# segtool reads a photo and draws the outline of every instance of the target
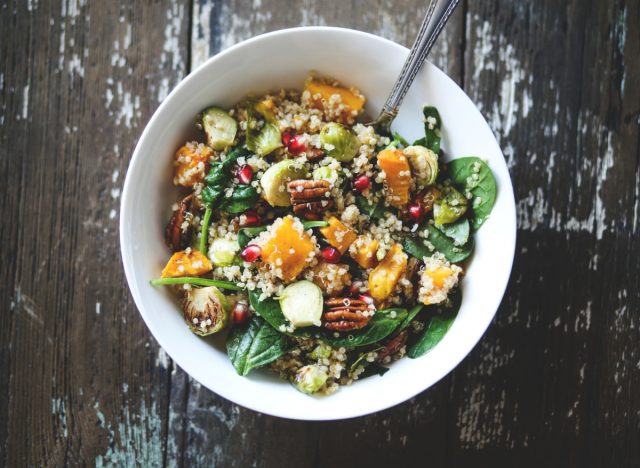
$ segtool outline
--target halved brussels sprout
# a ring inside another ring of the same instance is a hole
[[[312,176],[314,180],[328,180],[333,186],[337,183],[339,176],[338,170],[326,166],[322,166],[316,168],[313,172]]]
[[[229,317],[230,305],[226,298],[216,286],[209,286],[211,287],[196,288],[189,290],[184,300],[183,307],[184,318],[191,330],[195,333],[201,336],[206,336],[214,333],[224,328],[228,321]]]
[[[216,107],[211,107],[204,110],[200,115],[198,121],[198,126],[202,128],[206,134],[209,146],[215,150],[221,150],[233,144],[237,131],[237,123],[234,118],[229,115],[226,111]]]
[[[355,157],[360,147],[360,142],[358,138],[353,132],[343,125],[335,122],[329,122],[322,130],[320,134],[320,141],[324,150],[328,156],[332,157],[341,162],[349,162]]]
[[[260,179],[264,197],[269,204],[273,206],[291,206],[290,195],[287,189],[288,182],[305,177],[306,171],[303,165],[293,160],[288,159],[278,162],[267,169]]]
[[[212,241],[208,251],[208,255],[212,263],[216,266],[229,266],[233,264],[237,253],[240,249],[239,242],[223,238],[217,238]]]
[[[462,216],[464,215],[468,207],[468,200],[464,195],[454,188],[450,186],[444,186],[439,198],[434,203],[433,210],[435,223],[441,225],[455,222]]]
[[[307,394],[312,394],[318,391],[326,382],[328,378],[327,373],[320,369],[318,365],[310,364],[312,365],[307,365],[299,369],[294,378],[293,383],[296,388],[300,391]]]
[[[438,155],[432,151],[422,146],[417,145],[413,146],[409,146],[403,150],[404,155],[408,158],[413,174],[417,183],[421,187],[425,187],[435,183],[438,175]]]
[[[314,360],[328,358],[331,356],[332,350],[331,346],[321,343],[315,347],[313,351],[309,355],[309,357]]]

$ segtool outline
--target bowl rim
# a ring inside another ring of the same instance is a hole
[[[127,249],[131,242],[127,234],[125,220],[129,219],[128,201],[133,183],[130,175],[142,160],[141,147],[173,96],[189,85],[195,77],[212,63],[227,55],[235,53],[257,42],[277,36],[314,32],[349,34],[363,37],[371,41],[394,47],[403,52],[408,53],[409,49],[391,40],[371,33],[349,28],[330,26],[300,26],[302,27],[286,28],[261,34],[238,43],[210,57],[180,81],[160,104],[146,124],[137,142],[128,165],[121,197],[119,223],[119,235],[120,251],[127,283],[136,306],[146,325],[162,349],[192,378],[196,379],[190,370],[192,366],[180,357],[174,357],[160,342],[158,328],[145,308],[142,296],[134,281],[135,275],[133,265],[127,261]],[[429,385],[416,391],[398,392],[395,397],[389,397],[366,410],[344,411],[343,415],[320,416],[296,415],[273,411],[258,403],[259,399],[236,398],[222,385],[214,390],[208,384],[202,384],[216,394],[234,403],[257,412],[285,419],[300,420],[343,420],[367,415],[393,407],[402,403],[429,389],[456,368],[470,353],[484,335],[495,316],[502,301],[511,276],[515,254],[517,232],[515,199],[511,177],[507,170],[508,177],[501,185],[509,199],[508,207],[510,211],[508,219],[512,220],[510,233],[505,226],[505,237],[511,245],[506,252],[509,260],[509,265],[502,284],[497,284],[495,290],[500,299],[496,308],[491,314],[487,314],[483,326],[476,329],[475,336],[461,347],[462,351],[453,357],[443,366]],[[427,60],[430,66],[454,87],[460,91],[463,97],[480,115],[483,121],[488,125],[487,121],[465,91],[442,70]],[[503,152],[494,136],[496,149],[504,157]]]

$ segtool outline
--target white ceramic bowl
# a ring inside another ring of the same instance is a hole
[[[150,287],[149,280],[159,275],[170,254],[163,241],[163,229],[178,195],[171,182],[172,157],[177,148],[189,138],[194,138],[194,115],[208,105],[230,106],[248,93],[301,87],[309,71],[313,70],[359,88],[368,99],[366,111],[369,116],[377,115],[408,53],[406,48],[377,36],[353,30],[323,27],[306,27],[269,33],[238,44],[213,57],[183,80],[162,103],[147,125],[134,152],[127,174],[122,197],[120,221],[121,251],[128,284],[141,315],[154,336],[174,361],[194,378],[216,393],[238,404],[269,415],[306,420],[333,420],[369,414],[403,402],[428,388],[448,373],[471,351],[489,325],[500,303],[509,278],[514,254],[516,229],[513,190],[503,155],[487,123],[471,101],[456,84],[434,65],[426,63],[408,94],[394,125],[409,141],[424,136],[421,109],[425,103],[437,106],[443,119],[443,143],[446,154],[453,158],[474,155],[486,158],[497,179],[498,197],[490,218],[476,235],[476,251],[463,281],[463,302],[457,319],[442,341],[427,355],[415,360],[405,358],[395,363],[384,377],[371,377],[342,388],[330,397],[308,397],[266,370],[256,371],[244,378],[237,375],[226,355],[221,337],[202,339],[191,333],[183,321],[180,307],[168,287]]]

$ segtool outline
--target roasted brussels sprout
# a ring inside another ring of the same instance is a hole
[[[341,162],[349,162],[355,157],[360,147],[360,143],[358,138],[353,132],[343,125],[335,122],[329,122],[322,130],[320,134],[320,141],[324,150],[328,156],[332,157]]]
[[[216,150],[221,150],[233,144],[237,131],[237,123],[234,118],[229,115],[226,111],[216,107],[210,107],[205,110],[199,115],[197,125],[205,131],[209,146]]]
[[[434,184],[438,175],[438,155],[425,147],[416,145],[417,146],[409,146],[403,150],[404,155],[408,158],[412,170],[412,174],[415,178],[416,183],[420,187],[425,187]]]
[[[312,394],[318,391],[325,383],[328,377],[327,373],[320,369],[319,366],[313,364],[311,365],[307,365],[299,369],[295,376],[293,383],[296,388],[300,391],[307,394]]]
[[[329,181],[333,186],[338,182],[339,175],[338,171],[334,169],[327,166],[321,166],[323,167],[318,167],[314,170],[312,175],[314,180],[325,180]]]
[[[287,184],[292,180],[302,178],[306,175],[306,171],[303,165],[293,160],[288,159],[279,162],[271,166],[263,175],[260,180],[263,191],[263,196],[270,205],[275,206],[291,206],[290,195],[287,190]]]
[[[240,249],[240,247],[237,241],[222,238],[218,238],[213,240],[209,248],[208,255],[214,266],[229,266],[233,264],[236,259],[236,255]]]
[[[228,322],[230,309],[230,305],[228,301],[218,288],[214,286],[198,288],[189,290],[184,300],[183,307],[184,318],[193,332],[201,336],[210,335],[224,328]]]
[[[450,186],[445,186],[442,190],[439,198],[435,201],[433,209],[435,223],[440,225],[452,223],[456,221],[466,213],[468,206],[468,200],[464,195],[454,188]]]

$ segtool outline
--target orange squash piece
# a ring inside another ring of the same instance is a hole
[[[308,90],[314,100],[317,108],[323,109],[322,100],[329,102],[332,96],[336,94],[340,96],[342,102],[349,110],[342,115],[343,120],[347,120],[352,117],[351,110],[360,113],[364,106],[365,100],[363,96],[355,93],[348,89],[341,87],[329,85],[318,81],[310,80],[305,85],[305,90]],[[317,95],[320,95],[320,100],[313,97]]]
[[[384,172],[386,176],[386,185],[388,190],[387,199],[387,203],[392,206],[400,207],[408,203],[411,181],[411,172],[408,160],[401,150],[393,148],[382,150],[378,155],[378,165]]]
[[[371,295],[376,303],[380,303],[387,299],[393,292],[400,277],[405,273],[407,266],[407,255],[404,253],[400,244],[394,244],[380,263],[369,275],[368,284]]]
[[[357,236],[356,232],[349,228],[336,218],[332,216],[328,221],[329,225],[319,229],[321,233],[326,239],[328,243],[339,251],[341,255],[345,253],[352,243],[356,240]]]
[[[192,142],[180,147],[175,156],[174,163],[175,170],[174,175],[174,184],[188,187],[192,187],[195,183],[200,182],[204,179],[207,164],[212,153],[212,151],[207,145]]]
[[[200,276],[212,270],[212,264],[206,255],[196,250],[192,250],[190,251],[180,251],[173,254],[166,266],[162,272],[162,278],[184,277],[191,276]]]
[[[359,236],[354,243],[354,246],[350,250],[352,258],[364,269],[372,268],[378,263],[376,253],[379,245],[378,241],[367,236]]]
[[[275,229],[271,238],[262,246],[262,258],[265,263],[269,264],[279,277],[288,282],[296,278],[304,269],[308,265],[307,260],[310,254],[314,249],[314,244],[311,239],[302,228],[301,224],[297,230],[296,222],[290,215],[282,219],[282,222]]]

